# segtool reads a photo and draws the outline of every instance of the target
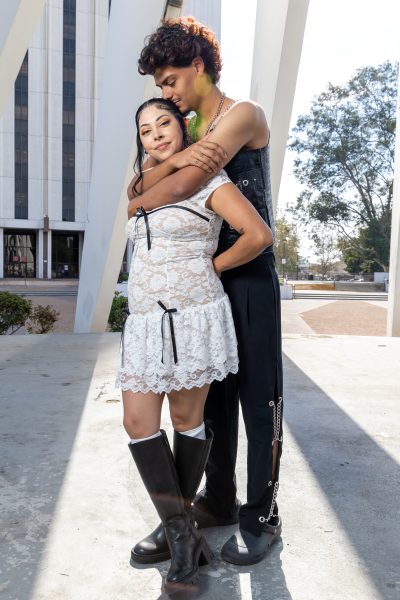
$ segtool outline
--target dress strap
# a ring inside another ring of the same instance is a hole
[[[164,319],[168,315],[170,328],[174,359],[175,364],[177,364],[178,360],[176,344],[174,328],[172,313],[177,313],[177,308],[167,309],[163,303],[159,299],[158,303],[160,307],[164,310],[161,320],[162,347],[162,363],[164,363]]]

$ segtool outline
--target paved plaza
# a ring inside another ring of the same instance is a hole
[[[327,298],[316,298],[289,300],[282,300],[282,330],[284,334],[299,334],[306,333],[340,335],[365,335],[369,336],[386,335],[387,307],[387,300],[380,301],[372,300],[361,301],[355,300],[335,300]],[[76,295],[66,295],[77,291],[78,280],[66,280],[53,281],[51,282],[44,281],[4,280],[0,286],[0,291],[7,291],[25,293],[35,307],[39,304],[52,306],[60,313],[54,328],[54,333],[68,333],[73,331],[76,305]],[[21,329],[20,334],[24,333]]]
[[[119,342],[119,334],[58,334],[43,336],[4,336],[0,338],[1,389],[0,454],[1,458],[0,595],[3,600],[157,600],[168,597],[161,590],[168,563],[146,568],[132,568],[129,564],[130,547],[158,521],[127,450],[127,437],[121,425],[122,408],[119,393],[113,386]],[[400,343],[399,338],[317,335],[306,333],[284,335],[285,405],[285,432],[279,504],[284,523],[283,536],[262,564],[238,568],[220,561],[217,553],[234,527],[206,530],[206,534],[217,555],[214,566],[203,568],[199,586],[172,598],[244,600],[396,600],[400,598],[400,522],[398,509],[400,448],[398,422]],[[246,449],[244,433],[241,425],[238,465],[239,497],[245,498]],[[162,421],[171,436],[166,410]]]

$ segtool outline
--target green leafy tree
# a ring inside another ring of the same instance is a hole
[[[114,332],[118,332],[122,331],[129,310],[128,307],[128,299],[123,295],[119,292],[115,292],[108,320],[109,328]]]
[[[385,259],[387,264],[389,263],[389,245],[386,239],[381,236],[378,227],[371,226],[364,228],[361,227],[355,240],[344,237],[340,238],[338,244],[343,256],[347,271],[350,273],[370,273],[382,270],[381,265],[376,259],[376,248],[378,248],[381,256]]]
[[[320,227],[312,232],[311,238],[314,244],[314,252],[317,258],[316,266],[318,267],[318,271],[322,277],[326,277],[334,267],[336,261],[339,256],[338,241],[335,235],[328,229],[324,227]]]
[[[278,272],[283,275],[283,273],[288,274],[292,274],[296,273],[298,265],[299,239],[295,226],[291,224],[283,217],[276,219],[275,226],[275,230],[274,251],[276,259]],[[282,264],[282,259],[286,259],[286,264]]]
[[[355,256],[360,266],[377,267],[381,270],[388,271],[394,162],[397,85],[397,65],[386,62],[378,66],[362,68],[343,86],[328,85],[327,89],[314,100],[309,113],[298,118],[289,147],[297,154],[294,164],[294,174],[304,187],[293,210],[304,223],[311,224],[319,223],[334,228],[343,241],[344,255],[355,265]]]

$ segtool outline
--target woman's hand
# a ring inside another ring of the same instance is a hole
[[[215,272],[219,279],[220,277],[221,279],[221,271],[218,266],[218,257],[214,257],[216,258],[213,258],[213,265]]]
[[[205,138],[193,144],[184,150],[175,154],[169,159],[173,164],[176,170],[189,166],[196,166],[209,173],[215,173],[220,171],[227,159],[227,155],[224,149],[217,142],[210,142]]]
[[[227,250],[218,255],[213,261],[214,269],[218,276],[225,271],[247,263],[257,257],[262,251],[273,243],[272,232],[251,203],[244,197],[236,186],[230,182],[219,186],[207,199],[206,206],[224,219],[239,235],[234,244]]]

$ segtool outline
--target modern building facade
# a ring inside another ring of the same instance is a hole
[[[47,0],[42,16],[27,50],[6,109],[0,119],[0,278],[33,278],[44,279],[79,278],[85,230],[88,222],[88,201],[95,129],[104,58],[106,50],[107,30],[112,0]],[[220,30],[220,4],[204,9],[200,0],[186,0],[187,13],[194,13],[206,22],[211,20],[215,30]],[[170,0],[166,3],[165,16],[176,17],[181,13],[182,0]],[[127,272],[130,266],[131,244],[129,241],[120,270]]]
[[[105,53],[110,0],[48,0],[37,28],[26,53],[6,109],[0,121],[0,278],[78,278],[85,230],[87,223],[87,207],[95,127],[103,61]]]

